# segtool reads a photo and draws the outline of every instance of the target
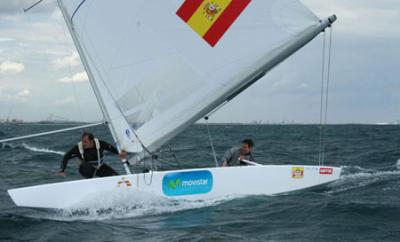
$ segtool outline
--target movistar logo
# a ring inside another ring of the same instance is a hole
[[[201,170],[199,171],[195,171],[179,172],[167,173],[163,178],[162,187],[164,195],[171,196],[187,195],[196,194],[202,194],[210,192],[212,189],[213,184],[213,180],[212,173],[207,170]]]
[[[172,180],[169,181],[168,186],[168,187],[172,189],[177,189],[175,188],[181,184],[181,180],[179,178],[174,181]]]
[[[182,186],[186,187],[187,186],[194,186],[207,185],[208,183],[208,179],[199,179],[197,180],[190,180],[184,181],[182,182]]]
[[[177,187],[181,185],[183,187],[197,186],[206,185],[208,184],[208,179],[189,180],[182,181],[179,178],[174,181],[175,180],[170,180],[168,183],[168,187],[172,189],[176,189]]]

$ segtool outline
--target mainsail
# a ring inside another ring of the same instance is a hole
[[[202,117],[252,84],[279,63],[310,41],[335,20],[335,16],[322,21],[297,0],[120,0],[116,1],[102,0],[58,0],[76,43],[100,103],[114,137],[121,147],[130,152],[141,152],[145,146],[152,152]]]

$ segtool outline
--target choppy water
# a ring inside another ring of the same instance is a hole
[[[309,190],[277,196],[255,196],[239,198],[228,198],[223,201],[187,202],[174,202],[164,199],[146,196],[133,198],[128,195],[117,198],[103,197],[94,199],[88,210],[83,203],[82,208],[68,211],[57,211],[20,208],[13,204],[6,192],[10,188],[69,180],[80,179],[77,169],[77,162],[70,162],[65,179],[56,176],[63,153],[79,140],[80,131],[43,137],[0,145],[0,241],[226,241],[400,241],[400,126],[339,125],[326,127],[327,165],[344,166],[343,176],[339,181]],[[317,164],[319,132],[318,126],[240,125],[214,125],[210,127],[218,157],[227,149],[239,143],[245,137],[252,137],[256,143],[254,155],[258,162],[266,164]],[[195,125],[169,143],[176,158],[165,147],[160,155],[163,159],[162,169],[169,169],[214,166],[205,126]],[[0,129],[0,138],[9,137],[60,128],[60,126],[42,125],[2,125]],[[108,132],[103,126],[92,129],[99,138],[112,141]],[[123,168],[109,156],[107,162],[123,174]]]

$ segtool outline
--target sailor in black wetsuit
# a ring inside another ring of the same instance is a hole
[[[81,138],[81,142],[74,146],[71,150],[66,153],[61,163],[59,175],[61,176],[65,176],[64,172],[70,159],[78,157],[81,161],[81,164],[79,168],[79,171],[81,175],[87,178],[92,178],[96,176],[102,177],[109,176],[118,175],[116,171],[109,166],[103,162],[103,151],[106,150],[116,154],[118,154],[118,150],[113,146],[104,141],[94,138],[93,134],[84,131]],[[126,158],[127,154],[124,150],[119,153],[120,158]]]

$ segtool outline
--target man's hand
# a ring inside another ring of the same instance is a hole
[[[62,171],[61,171],[57,174],[60,176],[65,177],[66,176],[64,172]]]
[[[122,150],[121,151],[119,154],[119,157],[122,159],[126,159],[128,155],[126,151]]]

